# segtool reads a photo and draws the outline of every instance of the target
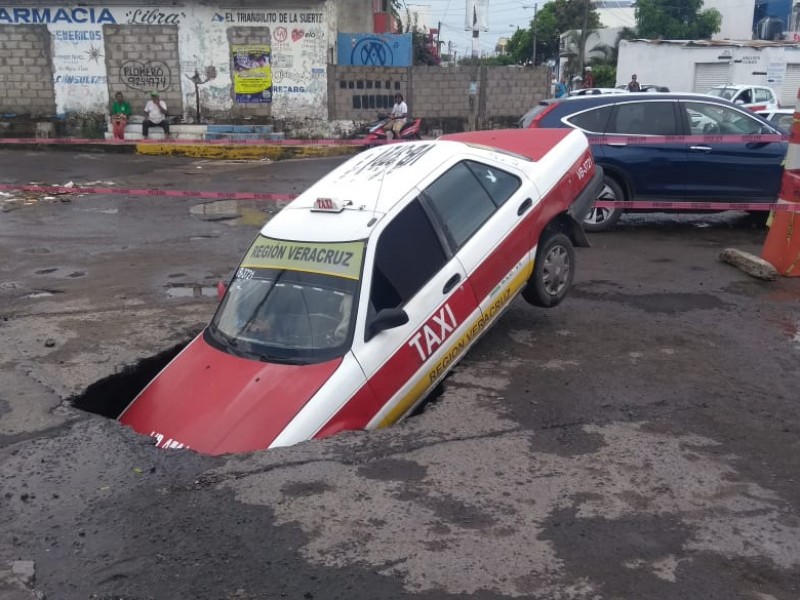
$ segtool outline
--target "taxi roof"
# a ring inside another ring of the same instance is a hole
[[[574,130],[568,129],[539,129],[534,132],[530,130],[498,130],[448,135],[438,140],[392,143],[363,151],[324,176],[289,204],[265,225],[261,233],[275,239],[325,242],[350,241],[368,238],[377,222],[400,202],[416,191],[421,182],[444,163],[455,157],[492,160],[519,167],[525,163],[532,165]],[[315,206],[319,201],[326,205],[334,204],[336,211],[321,211]]]

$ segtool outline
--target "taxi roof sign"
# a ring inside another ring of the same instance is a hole
[[[339,213],[344,210],[344,206],[339,204],[331,198],[317,198],[314,203],[311,209],[312,212],[328,212]]]

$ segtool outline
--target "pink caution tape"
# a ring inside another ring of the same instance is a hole
[[[17,145],[21,144],[30,145],[113,145],[122,146],[144,144],[153,145],[157,144],[174,145],[235,145],[280,146],[358,146],[375,145],[396,142],[403,142],[409,140],[375,140],[369,141],[362,139],[349,140],[341,139],[300,139],[266,140],[186,140],[177,139],[159,140],[154,139],[140,140],[115,140],[72,138],[0,138],[0,144]]]
[[[258,193],[254,192],[223,192],[105,187],[87,186],[58,186],[7,184],[0,184],[0,191],[17,191],[50,194],[90,194],[124,196],[167,197],[211,199],[262,200],[287,202],[296,198],[297,194]],[[751,202],[692,202],[639,200],[635,201],[618,201],[600,200],[595,203],[596,208],[610,208],[639,209],[665,211],[706,210],[719,211],[732,210],[749,211],[777,211],[800,212],[800,202],[761,203]]]
[[[773,211],[800,212],[800,203],[766,203],[744,202],[702,202],[650,201],[643,200],[635,201],[609,201],[604,200],[595,202],[595,207],[602,208],[645,209],[647,210],[668,211],[702,210],[719,211],[735,210],[740,211]]]

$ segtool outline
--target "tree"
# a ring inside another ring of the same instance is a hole
[[[536,40],[536,51],[537,63],[558,58],[560,47],[560,35],[571,30],[580,30],[584,25],[584,19],[586,19],[586,27],[591,30],[597,29],[600,25],[599,16],[593,4],[586,0],[554,0],[541,6],[536,15],[535,22],[532,18],[528,29],[518,29],[512,37],[508,45],[508,51],[518,64],[530,63],[533,52],[533,33],[535,24]]]
[[[715,8],[702,10],[704,0],[638,0],[636,4],[635,16],[637,25],[637,35],[642,38],[653,39],[708,39],[715,33],[719,32],[722,20],[721,14]]]

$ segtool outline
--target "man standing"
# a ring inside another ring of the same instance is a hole
[[[555,95],[554,93],[555,98],[559,98],[566,95],[568,92],[566,82],[566,76],[562,76],[561,80],[555,85]]]
[[[637,75],[633,73],[632,78],[627,87],[629,92],[640,92],[641,90],[640,84],[637,80]]]
[[[390,114],[390,129],[393,133],[393,137],[399,139],[402,129],[406,123],[408,109],[402,95],[398,92],[395,96],[395,103]]]
[[[142,128],[143,138],[148,139],[149,128],[153,126],[161,127],[166,135],[169,136],[169,124],[166,117],[168,113],[166,103],[159,99],[159,95],[157,91],[151,91],[151,99],[146,105],[144,110],[148,117],[143,121]]]
[[[582,85],[583,89],[594,88],[594,80],[591,66],[585,67]]]

